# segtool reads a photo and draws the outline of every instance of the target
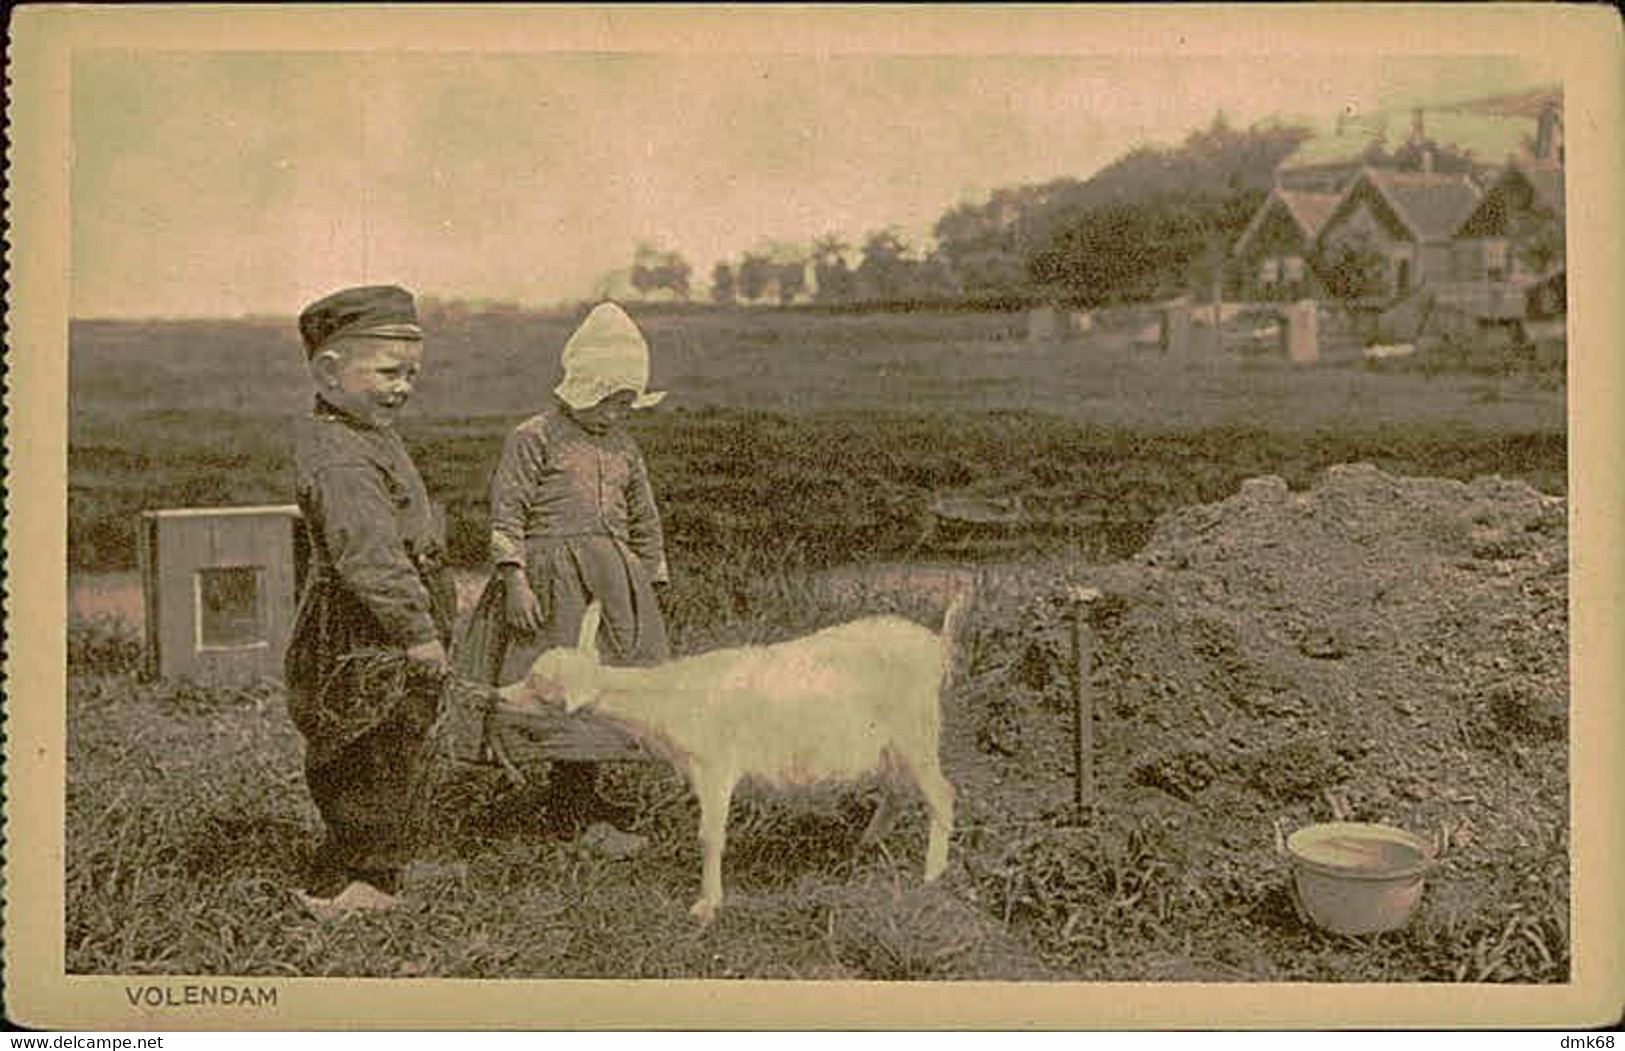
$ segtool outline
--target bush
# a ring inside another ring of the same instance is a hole
[[[137,631],[123,619],[104,614],[86,618],[71,617],[67,626],[67,665],[76,672],[105,675],[134,674],[141,670],[144,662],[144,644]]]

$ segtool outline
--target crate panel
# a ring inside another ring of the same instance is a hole
[[[291,507],[199,509],[151,512],[142,516],[140,554],[147,618],[148,672],[164,677],[202,675],[232,677],[277,676],[292,625],[296,599],[295,533],[298,511]]]

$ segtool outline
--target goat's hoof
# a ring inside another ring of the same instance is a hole
[[[701,899],[693,904],[689,911],[691,916],[702,926],[709,925],[714,918],[717,908],[717,903],[705,899]]]

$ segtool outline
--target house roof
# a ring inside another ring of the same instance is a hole
[[[1278,195],[1309,238],[1315,237],[1335,210],[1341,195],[1334,193],[1278,190]]]
[[[1526,179],[1533,189],[1537,200],[1551,208],[1559,215],[1565,214],[1565,191],[1564,170],[1561,165],[1531,163],[1523,162],[1511,166]]]
[[[1252,240],[1271,211],[1278,206],[1283,207],[1308,240],[1313,240],[1333,213],[1341,198],[1341,194],[1286,190],[1276,186],[1256,212],[1237,241],[1234,250],[1239,252]]]
[[[1503,194],[1508,183],[1515,179],[1520,179],[1531,187],[1536,202],[1549,208],[1560,217],[1565,214],[1565,195],[1563,169],[1560,165],[1554,165],[1531,160],[1519,160],[1509,164],[1486,190],[1477,205],[1465,215],[1457,227],[1458,234],[1474,224],[1483,209],[1489,206],[1494,198]]]
[[[1401,221],[1421,243],[1449,240],[1475,208],[1483,194],[1467,175],[1424,172],[1401,172],[1368,167],[1350,188],[1350,193],[1360,181],[1368,181],[1387,201]]]

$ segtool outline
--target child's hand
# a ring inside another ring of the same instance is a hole
[[[508,578],[506,592],[506,615],[510,626],[528,634],[535,634],[543,628],[540,605],[527,580],[522,575],[514,574]]]
[[[448,662],[446,653],[441,643],[437,639],[412,646],[405,651],[409,660],[442,673],[448,671]]]

